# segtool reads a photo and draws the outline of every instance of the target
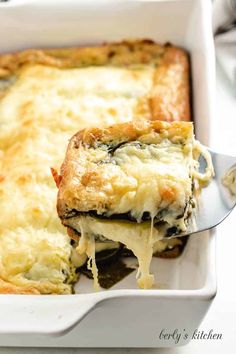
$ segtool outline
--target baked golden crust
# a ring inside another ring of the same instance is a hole
[[[66,284],[63,288],[63,286],[60,287],[49,282],[42,282],[41,284],[38,282],[34,284],[24,286],[20,285],[18,286],[9,282],[7,282],[2,279],[0,279],[0,294],[27,294],[31,295],[50,294],[70,294],[71,292],[71,287],[67,286]]]
[[[170,121],[177,120],[190,121],[189,64],[187,53],[184,50],[169,44],[165,45],[160,45],[148,40],[142,40],[140,41],[125,41],[120,43],[106,44],[100,46],[58,49],[28,50],[12,54],[8,54],[0,55],[0,78],[7,78],[18,73],[21,68],[27,65],[45,65],[61,69],[78,68],[83,68],[93,66],[107,66],[126,67],[143,65],[153,67],[153,83],[149,93],[145,100],[146,109],[149,113],[149,119],[156,119]]]
[[[154,133],[157,141],[164,137],[171,140],[176,141],[189,138],[192,133],[192,123],[173,122],[173,124],[169,124],[164,121],[158,120],[149,121],[145,120],[141,120],[137,121],[133,121],[125,123],[116,124],[108,127],[101,128],[97,128],[85,129],[75,134],[72,138],[69,146],[68,151],[73,143],[75,148],[79,147],[81,143],[88,146],[96,146],[97,142],[107,144],[105,143],[113,142],[116,144],[127,141],[126,142],[139,139],[147,134]]]
[[[153,88],[150,100],[150,105],[152,113],[152,119],[155,119],[169,121],[190,121],[190,103],[189,68],[188,57],[184,51],[173,47],[168,47],[164,54],[162,59],[155,72],[153,80]]]
[[[3,281],[5,280],[0,279],[0,293],[3,294],[40,294],[40,293],[37,288],[28,287],[26,288],[18,287],[8,282]]]

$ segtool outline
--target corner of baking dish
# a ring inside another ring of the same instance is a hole
[[[137,290],[133,289],[101,291],[97,293],[53,296],[55,295],[0,295],[0,307],[1,317],[5,320],[0,322],[0,334],[9,333],[13,334],[18,333],[63,334],[82,320],[86,315],[100,303],[109,299],[114,299],[122,297],[154,297],[170,299],[186,299],[207,301],[211,301],[216,294],[215,246],[215,230],[209,232],[208,236],[209,240],[208,251],[209,249],[206,265],[206,277],[204,285],[198,289],[190,290],[167,290],[163,289],[151,290]],[[214,51],[212,38],[210,32],[210,19],[211,4],[210,0],[198,0],[197,3],[200,6],[202,12],[201,21],[204,42],[201,46],[207,51],[208,55],[204,60],[205,65],[202,75],[206,75],[205,84],[205,91],[208,96],[203,99],[209,102],[208,106],[204,111],[207,119],[211,120],[214,115],[213,110],[214,73]],[[197,128],[197,135],[201,135],[201,139],[204,144],[209,142],[207,134],[202,133],[205,117],[202,117]],[[8,3],[0,3],[0,8],[12,8],[23,4],[26,5],[27,0],[13,0]],[[128,3],[135,2],[144,2],[144,0],[129,0]],[[37,2],[37,0],[31,0],[27,2],[31,4]],[[107,0],[99,0],[98,3],[107,3]],[[181,2],[181,0],[170,0],[170,2]],[[196,112],[198,117],[201,115],[201,110]],[[116,0],[115,2],[120,3],[124,2],[124,0]],[[69,0],[69,3],[75,3],[77,0]],[[76,2],[80,2],[85,4],[85,0]],[[47,2],[52,4],[52,0]],[[205,11],[202,10],[203,5]]]

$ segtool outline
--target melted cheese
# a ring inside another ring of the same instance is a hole
[[[141,112],[145,115],[149,114],[145,97],[152,84],[152,69],[147,67],[128,69],[93,67],[89,68],[62,70],[41,65],[31,65],[23,67],[18,76],[1,96],[0,107],[0,260],[0,278],[13,286],[18,287],[18,292],[27,288],[39,293],[67,293],[71,291],[71,286],[64,283],[70,283],[75,274],[70,259],[72,250],[69,239],[57,216],[56,207],[57,189],[51,175],[50,167],[59,168],[63,160],[68,141],[73,134],[84,127],[95,125],[110,124],[135,118]],[[82,259],[87,259],[85,254]]]
[[[0,239],[0,271],[1,279],[8,283],[23,289],[28,289],[35,293],[41,293],[45,294],[54,293],[70,293],[71,289],[70,282],[73,278],[73,271],[69,261],[71,252],[71,248],[67,236],[58,230],[51,232],[43,228],[37,228],[30,226],[25,227],[17,227],[11,230],[7,227],[1,234]]]
[[[16,138],[24,136],[34,129],[32,125],[56,132],[71,134],[85,127],[105,125],[131,120],[135,117],[140,115],[149,117],[150,113],[146,96],[152,87],[152,79],[153,69],[147,66],[138,69],[107,67],[95,67],[64,70],[38,65],[24,67],[19,77],[6,96],[2,100],[0,107],[1,126],[0,135],[0,146],[9,146]]]
[[[124,189],[125,191],[116,203],[114,203],[108,214],[116,214],[125,213],[131,210],[131,214],[136,220],[140,221],[144,212],[148,212],[153,217],[157,216],[158,211],[163,209],[168,208],[168,216],[174,219],[184,210],[185,205],[192,193],[191,188],[191,178],[190,174],[191,158],[191,149],[185,149],[186,154],[182,145],[172,143],[168,140],[164,141],[157,146],[153,145],[146,145],[145,148],[136,148],[135,145],[129,144],[116,150],[114,154],[114,159],[117,163],[121,171],[121,178],[119,178],[119,190]],[[113,185],[114,190],[116,186],[116,181]]]
[[[81,217],[77,218],[72,218],[68,220],[69,225],[83,234],[82,235],[78,250],[81,254],[88,248],[89,240],[88,236],[86,237],[83,235],[96,235],[96,234],[104,236],[106,239],[121,243],[131,250],[138,259],[139,267],[137,275],[138,283],[141,288],[151,288],[154,282],[154,278],[152,274],[150,274],[150,265],[153,253],[153,245],[162,238],[155,227],[150,233],[150,222],[146,223],[138,224],[127,222],[122,222],[106,221],[88,217]]]

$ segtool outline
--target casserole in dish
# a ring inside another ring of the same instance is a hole
[[[191,338],[191,334],[199,325],[214,297],[216,290],[214,260],[214,240],[212,232],[191,237],[181,257],[170,260],[154,258],[151,266],[153,273],[158,269],[156,276],[164,289],[137,290],[133,274],[129,275],[112,290],[92,293],[91,281],[84,278],[75,286],[75,296],[0,295],[0,305],[2,317],[5,321],[0,321],[1,345],[85,347],[144,347],[173,346],[187,343]],[[197,137],[203,144],[209,144],[209,121],[213,118],[212,102],[214,83],[214,56],[211,29],[211,14],[210,1],[193,0],[167,1],[102,1],[90,2],[68,0],[58,2],[56,7],[53,1],[42,2],[34,1],[1,3],[0,26],[2,33],[9,33],[1,39],[1,52],[14,52],[25,48],[60,47],[119,41],[125,38],[149,38],[161,43],[169,41],[188,50],[191,55],[193,99],[193,111]],[[185,329],[189,335],[186,341],[182,338],[177,344],[173,340],[166,341],[159,338],[159,334],[164,327],[170,331],[176,328]],[[46,334],[65,334],[59,337],[44,336]],[[39,28],[44,28],[39,35]]]
[[[93,47],[63,49],[29,50],[12,54],[1,54],[0,59],[0,81],[1,87],[0,110],[0,139],[1,159],[0,206],[1,210],[0,223],[1,246],[0,293],[36,293],[46,294],[55,293],[62,294],[71,293],[73,284],[79,278],[72,260],[76,257],[69,240],[57,219],[56,210],[56,190],[50,174],[50,168],[58,168],[62,163],[68,139],[78,130],[90,126],[100,126],[124,121],[145,119],[152,120],[157,118],[169,121],[176,120],[190,120],[189,85],[189,68],[187,55],[182,49],[169,45],[159,45],[149,40],[139,40]],[[177,253],[184,243],[180,240],[167,241],[158,244],[156,248],[161,254],[177,246]],[[14,204],[14,210],[9,206]]]

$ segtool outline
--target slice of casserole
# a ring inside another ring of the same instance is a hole
[[[56,180],[59,187],[57,206],[58,214],[63,224],[73,231],[73,238],[76,234],[79,241],[77,249],[79,253],[86,252],[89,258],[89,266],[92,270],[96,279],[97,271],[95,261],[95,243],[108,240],[123,244],[134,253],[138,260],[139,266],[137,277],[139,286],[143,288],[151,288],[154,280],[149,270],[155,244],[167,236],[185,231],[187,222],[191,214],[194,203],[195,192],[203,177],[197,172],[198,164],[198,158],[201,147],[195,142],[192,123],[186,122],[178,122],[170,123],[159,121],[151,121],[141,120],[139,121],[114,125],[106,128],[96,128],[83,130],[74,135],[70,141],[64,162],[61,168],[60,176],[56,176]],[[205,180],[209,180],[212,174],[211,163],[208,156],[209,167],[205,175]]]
[[[63,160],[69,138],[79,130],[91,126],[102,126],[139,119],[143,117],[151,120],[157,118],[165,120],[189,120],[189,68],[188,57],[185,51],[172,45],[160,45],[147,40],[88,47],[57,49],[31,49],[16,53],[0,55],[0,236],[0,292],[19,293],[70,293],[77,277],[73,263],[75,256],[68,237],[57,216],[55,208],[57,189],[51,176],[50,168],[59,169]],[[156,246],[157,254],[169,256],[164,252],[175,248],[176,243],[172,241],[160,242]],[[113,243],[96,242],[96,252],[112,249],[119,246]],[[76,267],[86,261],[86,253],[79,262],[77,258]],[[182,249],[181,245],[177,251],[177,256]]]

